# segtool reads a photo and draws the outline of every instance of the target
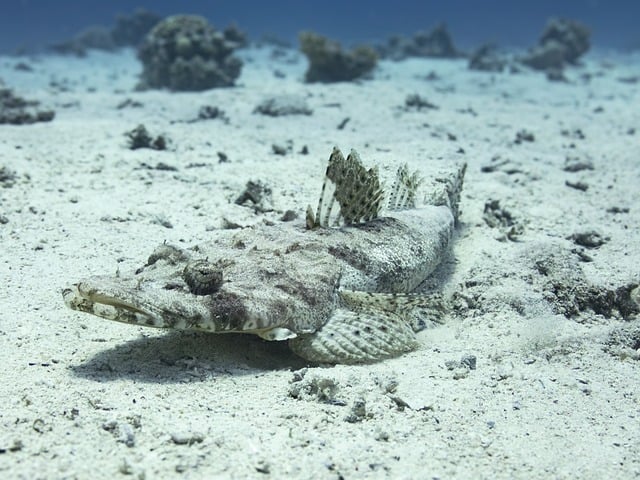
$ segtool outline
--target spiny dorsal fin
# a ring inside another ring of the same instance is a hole
[[[415,202],[416,192],[423,180],[419,175],[417,171],[410,175],[408,165],[404,164],[398,168],[395,180],[390,191],[387,208],[391,210],[398,210],[406,208],[411,208],[415,207]]]
[[[347,225],[368,221],[378,217],[381,207],[384,193],[378,175],[377,168],[366,169],[362,164],[358,154],[353,149],[346,159],[338,148],[334,146],[326,172],[317,209],[315,216],[310,206],[307,210],[307,228]],[[336,201],[340,211],[336,211]]]

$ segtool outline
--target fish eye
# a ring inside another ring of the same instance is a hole
[[[182,275],[185,282],[189,288],[190,292],[195,295],[208,295],[214,293],[220,289],[223,281],[223,274],[220,268],[206,260],[197,260],[188,263],[185,267]]]

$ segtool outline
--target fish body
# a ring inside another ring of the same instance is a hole
[[[374,361],[416,348],[415,327],[423,313],[424,296],[411,293],[433,272],[445,255],[453,235],[464,166],[442,184],[434,204],[405,207],[379,214],[380,205],[360,207],[350,213],[349,204],[366,202],[363,196],[380,204],[381,187],[377,186],[377,171],[369,170],[368,175],[375,175],[375,182],[364,179],[364,189],[348,183],[355,193],[346,200],[340,197],[340,179],[334,181],[328,169],[317,213],[308,212],[306,222],[281,222],[218,232],[211,241],[186,249],[164,244],[156,248],[145,264],[129,275],[91,277],[63,289],[63,298],[70,308],[116,321],[153,327],[203,331],[215,333],[232,332],[253,333],[269,340],[289,340],[291,348],[301,356],[315,362],[350,363]],[[330,160],[334,167],[355,160],[356,172],[341,172],[340,176],[364,172],[354,151],[346,160],[336,148]],[[407,186],[400,186],[393,191],[408,198]]]

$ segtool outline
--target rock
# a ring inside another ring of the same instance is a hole
[[[638,304],[635,300],[634,293],[637,287],[637,283],[630,283],[617,287],[612,287],[594,284],[587,281],[579,265],[576,257],[556,247],[532,247],[528,253],[536,271],[541,275],[533,280],[534,287],[541,288],[545,297],[551,301],[554,311],[563,315],[568,318],[574,317],[585,311],[589,311],[607,318],[620,317],[627,319],[638,312]]]
[[[417,32],[413,37],[409,38],[398,35],[390,38],[386,45],[380,46],[378,49],[382,57],[394,60],[401,60],[410,57],[456,58],[461,56],[461,53],[457,50],[445,24],[439,24],[431,30]]]
[[[223,34],[226,41],[238,48],[244,47],[248,45],[248,40],[246,34],[240,30],[236,25],[230,25],[223,30]]]
[[[377,64],[377,55],[373,48],[366,46],[357,47],[349,51],[344,51],[338,42],[311,32],[303,32],[299,34],[300,48],[309,61],[309,66],[305,74],[305,81],[310,83],[315,82],[327,83],[349,81],[359,78],[371,72]]]
[[[513,256],[507,256],[497,264],[477,270],[472,269],[459,292],[454,293],[453,303],[455,308],[467,314],[471,311],[482,314],[504,309],[506,305],[521,316],[533,307],[537,311],[544,306],[551,312],[579,322],[590,321],[597,315],[607,318],[621,318],[627,320],[637,314],[639,307],[637,297],[637,281],[629,281],[614,285],[594,283],[587,279],[580,265],[582,255],[565,242],[559,243],[554,241],[538,242],[529,242],[514,250]]]
[[[408,109],[415,109],[419,110],[426,109],[432,109],[436,110],[440,108],[418,94],[409,94],[405,99],[405,107],[408,111]]]
[[[141,108],[145,105],[142,102],[128,98],[120,102],[116,107],[117,109],[134,108]]]
[[[272,144],[272,152],[276,155],[278,155],[283,156],[287,154],[288,150],[288,148],[282,145],[278,144]]]
[[[572,234],[569,238],[575,242],[578,245],[588,248],[597,248],[608,242],[608,238],[604,237],[595,231],[591,230],[592,231],[581,232]]]
[[[456,380],[467,378],[469,374],[469,368],[463,366],[456,369],[455,370],[453,375],[453,379]]]
[[[135,435],[132,426],[128,423],[120,423],[118,424],[120,431],[120,433],[117,442],[124,443],[127,447],[131,448],[135,446]]]
[[[417,56],[448,58],[454,58],[460,55],[455,47],[451,36],[445,24],[439,24],[430,31],[424,32],[420,32],[414,35],[414,45]]]
[[[182,431],[178,432],[172,432],[170,435],[173,442],[178,445],[191,445],[197,443],[201,443],[204,441],[205,435],[199,432],[185,432]]]
[[[67,55],[86,56],[87,50],[92,49],[108,51],[113,51],[116,47],[112,37],[111,31],[107,28],[102,26],[91,26],[81,31],[71,39],[51,45],[51,49],[55,52],[61,54]]]
[[[120,15],[116,17],[116,25],[113,29],[98,25],[89,27],[81,31],[71,39],[51,45],[52,50],[61,54],[81,56],[85,56],[89,49],[112,51],[118,48],[128,46],[137,47],[146,34],[161,20],[160,16],[140,8],[131,15]]]
[[[141,8],[128,15],[120,15],[116,16],[116,24],[111,33],[113,41],[116,45],[121,47],[128,46],[137,47],[143,40],[146,35],[162,20],[161,16]]]
[[[165,138],[161,134],[154,139],[149,133],[144,125],[141,124],[132,130],[125,133],[129,141],[129,149],[134,150],[142,148],[148,148],[156,150],[165,150],[167,142]]]
[[[556,42],[563,47],[563,60],[568,63],[575,63],[579,57],[588,51],[590,47],[590,32],[588,28],[580,22],[564,19],[552,19],[547,24],[538,44],[543,45],[553,42]]]
[[[7,124],[20,125],[51,121],[55,116],[54,110],[41,110],[37,108],[41,102],[31,100],[27,100],[14,94],[11,89],[0,87],[0,124]]]
[[[563,170],[567,172],[577,172],[585,170],[594,170],[594,166],[592,161],[588,159],[583,159],[576,157],[570,156],[565,159],[565,164]]]
[[[198,115],[198,119],[200,120],[221,119],[226,122],[228,119],[224,111],[216,106],[205,105],[199,108]]]
[[[308,105],[304,97],[296,95],[288,95],[279,95],[266,98],[254,109],[254,113],[259,113],[265,115],[274,117],[292,115],[311,115],[313,111]]]
[[[19,62],[14,65],[13,69],[16,71],[25,72],[32,72],[34,71],[33,67],[29,64],[25,62]]]
[[[116,419],[110,419],[102,424],[102,429],[111,433],[119,443],[124,443],[127,447],[131,448],[135,446],[135,440],[134,427],[139,428],[139,425],[134,420],[133,425],[128,422],[123,421],[119,421]]]
[[[286,210],[280,219],[280,221],[288,222],[296,219],[300,216],[295,211],[291,210]]]
[[[273,211],[272,194],[272,189],[267,185],[260,181],[248,181],[244,191],[235,199],[234,203],[238,205],[249,205],[257,212],[261,212]]]
[[[533,142],[535,141],[535,137],[533,133],[529,131],[522,129],[516,133],[516,138],[514,141],[515,144],[520,144],[526,142]]]
[[[145,38],[138,50],[138,56],[144,65],[139,87],[143,89],[152,88],[166,88],[176,91],[199,91],[212,88],[232,86],[241,72],[242,61],[232,56],[237,44],[226,39],[223,33],[216,31],[202,16],[186,15],[176,15],[167,18],[155,26]]]
[[[629,358],[633,360],[640,360],[640,326],[636,323],[626,323],[612,329],[608,335],[604,343],[604,350],[611,354],[623,359]],[[640,301],[639,290],[636,286],[635,299],[636,304],[640,306]]]
[[[546,73],[546,77],[549,81],[560,82],[568,82],[568,80],[564,73],[564,71],[560,68],[550,68],[552,69],[547,69]]]
[[[589,186],[589,185],[583,182],[577,181],[579,182],[574,182],[567,180],[566,179],[565,184],[565,185],[571,188],[584,192],[588,190]]]
[[[260,460],[255,467],[255,470],[259,473],[266,474],[264,475],[269,475],[271,472],[271,467],[269,463],[263,460]]]
[[[492,45],[487,44],[481,46],[472,53],[469,59],[468,68],[472,70],[491,72],[502,72],[507,64],[507,61],[496,54],[496,48]]]
[[[289,395],[293,398],[301,400],[322,402],[340,406],[344,406],[345,402],[337,399],[336,397],[339,392],[339,386],[336,380],[333,378],[325,376],[314,371],[310,372],[306,368],[295,372],[289,388]]]
[[[588,28],[579,22],[565,19],[551,19],[547,24],[541,36],[537,46],[532,49],[526,56],[519,60],[523,63],[537,70],[561,70],[567,64],[575,64],[580,56],[587,52],[590,47],[590,32]]]
[[[500,206],[500,200],[489,200],[485,202],[483,214],[483,219],[490,228],[497,228],[501,232],[497,239],[503,241],[505,240],[516,241],[518,237],[524,233],[524,225],[520,222],[518,222],[509,210]]]
[[[562,69],[564,65],[564,48],[557,42],[553,41],[537,47],[531,50],[529,54],[521,59],[522,63],[532,68],[539,70],[543,70]]]
[[[466,366],[471,370],[475,370],[477,365],[477,359],[475,355],[473,355],[469,354],[462,357],[460,362],[461,364]]]
[[[350,120],[350,117],[345,117],[345,118],[341,120],[337,127],[338,130],[343,130],[347,124]]]
[[[356,423],[361,421],[367,418],[366,401],[361,398],[357,398],[352,405],[351,412],[345,417],[345,421],[351,423]]]
[[[465,355],[459,360],[445,360],[445,366],[448,370],[453,371],[453,379],[458,380],[466,378],[469,374],[470,370],[476,370],[476,355]]]
[[[0,187],[5,188],[9,188],[16,184],[17,176],[16,172],[12,170],[5,166],[0,166]]]

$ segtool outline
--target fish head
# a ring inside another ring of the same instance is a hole
[[[80,281],[63,290],[63,299],[68,307],[107,319],[127,323],[162,328],[216,330],[215,315],[224,316],[229,324],[238,316],[247,319],[240,298],[220,292],[223,281],[223,266],[203,260],[193,260],[193,252],[163,243],[152,253],[145,265],[129,275],[122,274],[94,276]],[[212,296],[216,297],[216,309],[211,308]]]
[[[262,256],[235,252],[235,259],[227,252],[217,253],[213,247],[206,250],[188,250],[164,244],[154,251],[144,266],[129,275],[118,274],[89,277],[63,289],[62,295],[67,306],[74,310],[88,313],[114,321],[151,327],[214,332],[233,332],[254,333],[271,340],[295,337],[296,333],[315,330],[329,314],[337,297],[336,293],[339,274],[335,272],[309,284],[305,283],[308,271],[293,258],[290,263],[297,266],[289,269],[280,264],[285,260],[266,255]]]

